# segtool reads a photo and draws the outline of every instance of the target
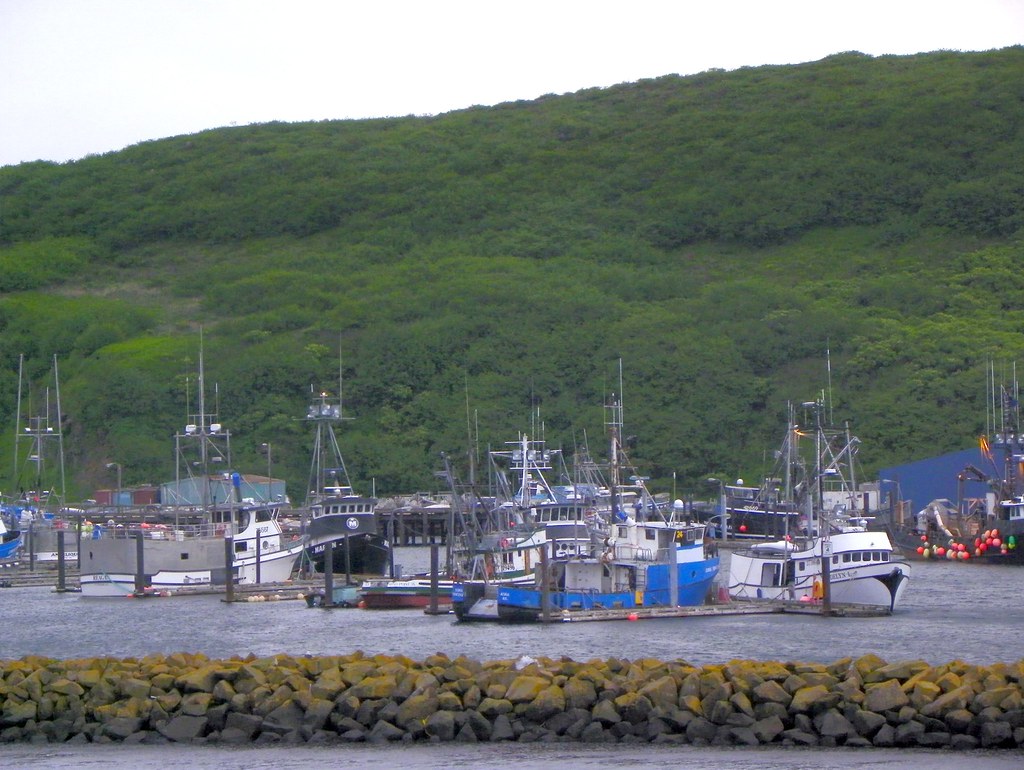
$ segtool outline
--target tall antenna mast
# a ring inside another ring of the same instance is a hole
[[[53,358],[53,369],[55,404],[50,403],[50,386],[46,387],[41,412],[32,415],[31,389],[25,389],[24,354],[19,355],[19,371],[15,430],[14,479],[18,481],[21,477],[20,461],[23,455],[20,446],[26,441],[31,442],[25,462],[34,464],[35,475],[30,485],[42,501],[49,493],[58,491],[50,486],[50,479],[44,477],[51,454],[48,450],[56,443],[59,479],[59,501],[64,502],[66,492],[59,389],[59,379],[56,354]],[[22,400],[28,397],[28,414],[23,418]]]
[[[831,371],[830,350],[830,341],[827,340],[826,354],[827,368],[828,405],[829,413],[829,424],[834,424]]]
[[[53,355],[53,365],[56,405],[56,437],[59,451],[60,490],[61,495],[60,499],[62,504],[66,502],[65,472],[63,442],[62,433],[63,414],[61,409],[59,379],[58,367],[56,354]]]
[[[343,383],[343,359],[341,341],[340,335],[339,338],[339,419],[343,419],[343,402],[344,398]]]
[[[24,354],[19,354],[19,370],[17,398],[15,429],[15,446],[17,447],[21,434],[21,413],[23,372],[24,364]],[[14,457],[14,469],[12,479],[17,481],[19,474],[19,452],[15,450]]]

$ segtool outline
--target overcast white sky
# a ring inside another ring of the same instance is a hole
[[[937,50],[980,51],[1024,43],[1024,0],[587,0],[69,0],[0,0],[0,166],[38,159],[63,161],[119,149],[142,141],[237,124],[431,114],[672,74],[811,61],[852,49],[873,55],[918,53]]]

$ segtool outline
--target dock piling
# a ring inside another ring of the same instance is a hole
[[[56,534],[57,538],[57,569],[58,573],[57,586],[57,592],[66,592],[66,575],[64,545],[65,535],[64,530],[58,530]]]
[[[233,555],[233,538],[231,532],[226,532],[224,540],[225,556],[225,601],[231,604],[234,600]]]
[[[141,530],[135,533],[136,547],[136,563],[135,586],[135,592],[141,595],[146,587],[146,580],[144,560],[144,534]]]
[[[324,594],[323,607],[328,608],[333,606],[333,580],[334,576],[333,571],[333,558],[334,544],[332,540],[327,540],[324,546]]]
[[[434,615],[438,614],[438,580],[439,558],[439,548],[437,544],[430,545],[430,572],[431,576],[430,589],[430,601],[429,610],[430,614]]]

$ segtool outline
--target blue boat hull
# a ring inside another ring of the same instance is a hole
[[[553,590],[548,593],[549,605],[552,612],[558,613],[604,609],[630,609],[644,607],[672,607],[668,565],[646,566],[646,586],[643,590],[606,593],[590,591]],[[719,559],[715,557],[696,563],[678,565],[676,606],[699,606],[705,602],[719,569]],[[497,591],[498,618],[503,621],[516,622],[539,621],[542,609],[542,591],[536,587],[502,586]]]
[[[22,545],[22,538],[19,534],[19,536],[8,541],[0,543],[0,559],[7,559],[17,556]]]

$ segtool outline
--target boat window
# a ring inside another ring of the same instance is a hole
[[[839,562],[839,556],[835,554],[832,557],[832,563],[834,564],[838,564]]]
[[[846,563],[850,561],[852,556],[848,553],[843,553],[842,555],[842,559],[844,563]]]
[[[886,562],[890,561],[890,556],[889,552],[882,552],[881,555],[881,561]]]
[[[619,527],[618,530],[618,536],[621,538],[626,538],[627,536],[627,528],[625,527]]]
[[[860,552],[856,552],[852,554],[852,560],[855,562],[860,562],[862,557],[862,555]]]
[[[871,560],[874,561],[881,561],[881,553],[876,551],[871,553]]]
[[[798,563],[798,568],[801,572],[806,570],[806,563],[805,561],[801,561],[799,562]]]
[[[652,529],[645,529],[645,535],[647,540],[656,540],[656,531]]]

